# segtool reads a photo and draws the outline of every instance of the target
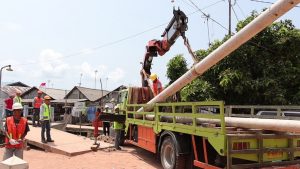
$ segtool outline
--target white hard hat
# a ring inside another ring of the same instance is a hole
[[[105,108],[109,108],[109,106],[107,105],[105,105]]]
[[[13,110],[22,109],[23,109],[23,107],[21,103],[14,103],[12,107]]]

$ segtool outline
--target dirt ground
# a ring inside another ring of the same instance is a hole
[[[30,169],[160,169],[162,168],[160,164],[155,155],[137,147],[128,145],[124,147],[121,151],[112,151],[108,152],[104,150],[101,150],[96,152],[92,152],[72,157],[41,151],[43,150],[32,149],[28,151],[24,151],[24,160],[28,162]],[[4,150],[4,148],[0,148],[0,157],[2,161]]]

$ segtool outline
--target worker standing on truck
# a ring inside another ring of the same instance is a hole
[[[151,74],[149,78],[152,80],[153,84],[153,88],[154,96],[158,95],[163,89],[162,85],[158,78],[157,74],[153,73],[154,74]]]
[[[34,98],[33,103],[34,110],[33,115],[33,121],[32,123],[33,127],[40,126],[39,116],[40,112],[40,106],[41,106],[43,102],[43,98],[41,97],[43,92],[39,90],[37,93],[37,96]],[[36,123],[37,120],[37,125]]]
[[[25,136],[26,136],[28,131],[30,130],[26,118],[22,117],[21,116],[23,108],[23,106],[19,103],[14,103],[12,107],[13,111],[13,116],[9,117],[6,118],[5,129],[6,134],[5,143],[5,151],[4,153],[3,160],[5,160],[13,156],[14,155],[22,159],[23,159],[23,144]]]
[[[121,142],[121,137],[123,136],[121,136],[123,128],[124,127],[123,124],[116,121],[114,121],[113,128],[114,126],[115,134],[115,147],[117,150],[121,150],[120,146]],[[115,109],[115,114],[117,114],[118,115],[120,111],[119,108],[119,106],[116,106]]]
[[[44,143],[50,142],[54,142],[55,141],[51,139],[50,128],[51,112],[52,114],[51,109],[50,103],[51,97],[47,95],[44,98],[44,103],[41,105],[40,110],[40,114],[41,130],[41,142]],[[45,131],[46,133],[47,141],[45,138]]]

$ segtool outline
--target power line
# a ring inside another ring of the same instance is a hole
[[[220,23],[214,19],[209,16],[209,15],[205,13],[191,0],[189,0],[191,4],[192,3],[198,10],[199,11],[206,17],[207,17],[214,22],[220,26],[224,29],[228,31],[228,29]]]
[[[114,41],[103,44],[102,45],[91,48],[88,48],[88,50],[97,50],[106,47],[114,45],[130,39],[134,38],[143,34],[151,31],[158,28],[163,26],[169,23],[170,22],[166,22],[164,23],[163,23],[140,32],[125,37]],[[197,10],[188,14],[187,16],[193,15],[194,14],[200,11],[208,8],[215,5],[224,0],[220,0],[218,1],[213,3],[201,9],[197,8]],[[63,59],[75,56],[81,55],[87,53],[83,51],[78,51],[80,52],[77,52],[64,56]],[[18,66],[23,66],[30,65],[38,63],[38,61],[31,61],[26,63],[15,65]],[[52,62],[58,60],[57,58],[54,59],[50,59],[46,60],[45,61],[49,62],[47,63]]]
[[[246,18],[246,16],[242,9],[236,0],[235,3],[238,7],[244,18]]]
[[[233,6],[231,6],[232,11],[233,11],[236,18],[239,23],[239,19],[235,10]]]

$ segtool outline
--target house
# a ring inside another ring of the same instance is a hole
[[[122,89],[127,89],[127,87],[123,85],[122,85],[118,87],[112,91],[108,93],[102,97],[97,100],[96,101],[96,102],[101,103],[103,103],[103,105],[109,103],[113,100],[116,102],[118,101],[119,91],[124,90]]]
[[[86,99],[86,105],[98,105],[99,102],[98,101],[99,99],[109,93],[109,91],[105,90],[93,89],[84,87],[76,86],[68,93],[67,94],[64,99],[68,100],[81,99]]]
[[[65,101],[63,101],[63,100],[65,96],[68,92],[67,90],[50,88],[41,88],[33,87],[31,88],[22,94],[21,95],[24,105],[28,105],[29,109],[32,110],[33,105],[32,104],[35,96],[36,98],[37,94],[37,93],[39,90],[43,92],[42,95],[43,98],[46,95],[50,96],[52,100],[51,101],[51,106],[54,107],[55,117],[56,118],[58,119],[60,115],[64,114],[65,111],[63,107],[66,105]],[[31,114],[31,110],[30,112],[29,110],[29,114]],[[60,101],[57,101],[58,100]]]
[[[26,87],[14,86],[3,86],[2,88],[1,86],[0,95],[0,115],[1,113],[0,118],[2,114],[2,112],[4,109],[4,100],[9,97],[9,96],[17,94],[16,93],[16,91],[20,91],[21,93],[21,94],[25,92],[30,89],[30,87]]]

